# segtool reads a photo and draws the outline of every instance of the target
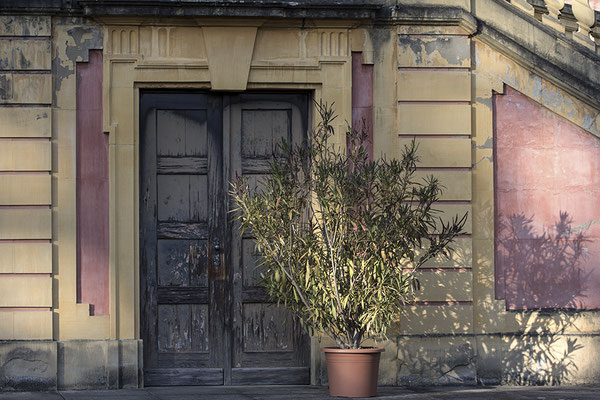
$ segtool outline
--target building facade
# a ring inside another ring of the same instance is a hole
[[[259,179],[278,139],[301,140],[315,123],[314,100],[334,101],[341,133],[348,121],[367,124],[374,156],[399,157],[404,144],[416,138],[420,156],[419,175],[436,174],[446,188],[438,207],[447,217],[468,212],[466,233],[457,240],[453,258],[435,260],[418,274],[423,288],[416,303],[405,309],[383,345],[380,384],[564,384],[597,382],[600,377],[600,201],[600,68],[598,14],[583,0],[558,10],[554,1],[497,0],[235,1],[4,0],[0,6],[0,383],[3,390],[134,387],[175,384],[325,384],[326,368],[319,350],[328,340],[308,337],[278,308],[270,305],[256,283],[256,252],[249,237],[240,237],[229,218],[228,181],[237,174]],[[333,139],[344,145],[342,133]]]

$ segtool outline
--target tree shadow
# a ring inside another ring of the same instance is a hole
[[[590,242],[585,236],[585,231],[574,232],[571,227],[572,219],[567,212],[560,212],[559,218],[551,229],[546,230],[540,234],[536,232],[533,222],[533,217],[528,218],[523,214],[514,214],[506,218],[498,217],[499,228],[496,243],[498,268],[503,274],[504,284],[505,296],[508,310],[555,309],[583,309],[587,281],[590,275],[583,270],[582,264],[586,257],[585,243]]]
[[[506,218],[498,217],[499,230],[496,240],[496,267],[500,269],[497,278],[504,280],[504,296],[508,310],[521,311],[522,326],[538,327],[512,338],[507,338],[508,353],[504,361],[505,379],[514,384],[548,384],[555,385],[568,382],[577,370],[575,353],[584,347],[575,338],[565,334],[576,329],[570,310],[583,309],[587,281],[589,277],[582,266],[586,256],[585,243],[589,242],[584,231],[575,232],[571,227],[572,219],[567,212],[561,212],[553,227],[541,233],[536,232],[533,219],[522,214],[514,214]]]

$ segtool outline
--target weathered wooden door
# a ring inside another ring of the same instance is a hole
[[[237,226],[234,226],[232,237],[232,286],[233,309],[232,321],[233,333],[232,384],[273,383],[301,384],[309,383],[309,343],[298,324],[283,308],[268,304],[264,289],[258,285],[259,271],[256,267],[258,257],[252,238],[247,234],[241,237]],[[230,139],[230,176],[248,176],[250,185],[256,187],[268,171],[268,163],[277,150],[277,144],[283,139],[297,144],[302,142],[307,128],[308,98],[302,95],[273,95],[246,94],[226,99],[226,119],[229,123]]]
[[[267,161],[273,155],[276,143],[283,137],[297,142],[302,140],[307,127],[307,97],[303,95],[258,94],[226,95],[187,93],[142,93],[140,108],[140,248],[141,335],[144,342],[144,379],[146,385],[203,385],[276,383],[283,384],[309,383],[309,343],[295,320],[283,310],[267,303],[264,291],[257,286],[256,253],[250,237],[241,238],[229,215],[228,184],[233,176],[245,174],[254,182],[266,173]]]

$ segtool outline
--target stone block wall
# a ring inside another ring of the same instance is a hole
[[[78,340],[76,341],[0,341],[0,384],[3,390],[14,390],[41,391],[69,389],[104,389],[135,388],[143,385],[143,375],[141,359],[141,340]]]
[[[52,125],[51,20],[49,16],[1,16],[0,17],[0,233],[0,327],[0,340],[15,339],[53,339],[52,310],[52,221],[51,210],[52,198],[51,181],[52,159],[51,139]]]

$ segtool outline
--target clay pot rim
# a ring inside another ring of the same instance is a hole
[[[322,350],[320,351],[327,353],[361,353],[365,354],[378,353],[384,352],[386,350],[383,348],[374,348],[348,349],[342,349],[338,347],[325,347],[320,349]]]

